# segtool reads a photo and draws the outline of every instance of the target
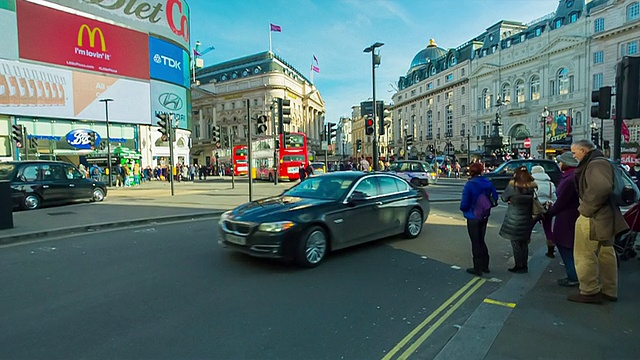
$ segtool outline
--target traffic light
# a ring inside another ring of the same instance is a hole
[[[368,135],[373,135],[374,133],[374,122],[373,118],[369,117],[368,116],[365,120],[365,134]]]
[[[430,152],[433,153],[435,153],[435,149],[434,145],[429,145],[429,147],[428,147]]]
[[[16,144],[16,147],[21,148],[23,144],[24,129],[23,125],[12,125],[12,137]]]
[[[334,123],[329,122],[327,125],[327,143],[330,145],[332,143],[332,139],[336,137],[336,124]]]
[[[611,94],[612,90],[610,86],[601,87],[597,90],[592,91],[591,100],[594,104],[592,104],[591,109],[591,117],[594,118],[606,119],[610,119],[611,101]]]
[[[218,125],[212,127],[212,139],[213,143],[218,144],[219,144],[221,139],[220,137],[221,133],[220,130],[220,126],[216,126]]]
[[[413,135],[409,134],[410,135],[406,135],[406,140],[407,146],[409,146],[413,145],[414,137]]]
[[[290,105],[290,100],[286,99],[278,98],[276,100],[277,104],[278,116],[278,129],[280,134],[284,134],[284,124],[290,124],[290,116],[291,112]]]
[[[31,138],[30,137],[29,142],[31,148],[36,148],[38,147],[38,143],[36,138]]]
[[[282,144],[283,148],[287,148],[287,146],[289,143],[289,141],[290,133],[285,131],[282,135]]]
[[[96,140],[97,142],[96,134],[94,131],[89,131],[89,136],[91,149],[93,150],[97,147]]]
[[[596,129],[592,129],[591,132],[591,140],[595,145],[599,144],[599,133]]]
[[[159,127],[158,131],[162,134],[161,137],[162,141],[167,141],[169,136],[169,126],[168,117],[166,113],[159,113],[161,114],[156,114],[156,117],[160,120],[156,122]]]
[[[626,56],[617,64],[616,83],[616,120],[636,119],[640,117],[640,57],[634,56]]]
[[[361,152],[362,148],[362,140],[360,139],[359,138],[356,142],[356,148],[357,152]]]
[[[266,115],[259,115],[257,119],[257,134],[262,134],[266,133],[267,129],[267,125],[268,119]]]

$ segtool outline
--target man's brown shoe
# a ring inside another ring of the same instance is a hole
[[[599,293],[592,295],[585,295],[578,293],[574,294],[572,294],[568,296],[567,300],[574,302],[587,303],[591,303],[598,304],[602,303],[602,297],[600,293]]]
[[[617,302],[618,298],[613,296],[607,295],[603,293],[600,293],[601,297],[605,300],[611,302]]]

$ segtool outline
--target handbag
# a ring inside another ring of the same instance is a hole
[[[534,192],[532,204],[532,218],[536,219],[540,216],[546,213],[546,209],[543,205],[539,200],[537,194]]]

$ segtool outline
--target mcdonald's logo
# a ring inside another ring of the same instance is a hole
[[[92,30],[87,24],[83,24],[79,29],[77,42],[78,46],[83,46],[83,40],[84,36],[83,35],[86,29],[89,39],[89,46],[93,48],[95,45],[95,41],[96,33],[100,36],[101,50],[106,53],[106,47],[104,35],[101,29],[95,26]]]

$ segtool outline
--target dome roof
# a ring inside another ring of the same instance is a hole
[[[435,62],[435,60],[447,54],[447,50],[443,48],[437,46],[434,39],[430,39],[429,44],[426,48],[417,53],[411,62],[410,71],[422,65],[424,65],[430,62]]]

